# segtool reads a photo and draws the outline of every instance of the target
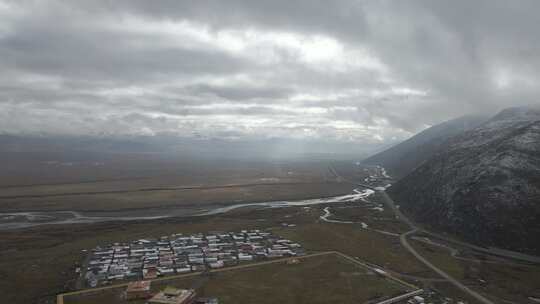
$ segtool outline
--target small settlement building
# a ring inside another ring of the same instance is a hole
[[[129,300],[142,299],[146,299],[151,297],[151,292],[150,288],[151,286],[151,282],[149,281],[138,281],[134,282],[130,282],[127,287],[126,292],[126,299]]]
[[[167,287],[162,291],[161,291],[152,297],[148,302],[150,304],[190,304],[194,303],[195,298],[196,294],[193,289],[179,289],[172,287]]]

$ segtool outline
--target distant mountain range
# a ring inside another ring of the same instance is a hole
[[[465,239],[478,244],[522,251],[536,254],[540,254],[540,243],[537,239],[540,235],[540,107],[518,107],[504,110],[483,123],[478,124],[481,119],[475,118],[463,118],[445,123],[424,131],[408,141],[379,154],[369,158],[368,162],[379,160],[381,165],[389,167],[403,177],[389,189],[389,194],[400,204],[405,212],[413,216],[417,222],[460,236]],[[393,155],[397,160],[388,161]],[[441,130],[446,127],[452,130]],[[476,124],[473,128],[468,127]]]
[[[213,159],[260,160],[270,159],[293,160],[353,160],[366,155],[379,147],[365,147],[332,139],[312,140],[277,138],[238,139],[234,140],[215,138],[183,137],[171,135],[139,136],[87,136],[29,135],[0,134],[0,161],[3,154],[9,153],[24,154],[32,153],[36,155],[40,154],[61,153],[76,159],[89,154],[146,154],[159,155],[165,157]]]

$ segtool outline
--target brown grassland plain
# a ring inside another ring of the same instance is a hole
[[[204,283],[198,290],[199,296],[218,297],[221,303],[299,303],[361,303],[384,296],[388,297],[405,292],[405,288],[394,282],[380,277],[334,254],[303,259],[299,264],[291,265],[284,263],[258,266],[246,269],[226,271],[212,274],[205,280],[198,277],[174,280],[165,284],[155,284],[152,288],[156,291],[167,285],[183,288],[189,288],[202,279]],[[129,303],[142,304],[146,301],[135,302],[122,300],[122,288],[92,295],[70,296],[64,298],[64,304],[81,304],[100,303],[104,304],[121,303]]]
[[[69,166],[39,162],[35,165],[40,169],[31,170],[28,164],[20,169],[2,170],[0,174],[0,211],[5,212],[28,211],[104,211],[133,210],[151,208],[190,207],[248,202],[256,202],[276,200],[291,200],[332,196],[350,193],[351,185],[336,182],[328,172],[328,163],[271,161],[261,162],[192,162],[170,161],[150,159],[145,162],[115,159],[112,163],[95,168],[85,163],[76,163]]]
[[[71,289],[76,278],[75,267],[84,257],[82,250],[114,242],[121,242],[147,237],[157,237],[174,233],[189,233],[213,231],[237,231],[243,229],[272,229],[275,234],[290,238],[303,244],[307,250],[316,251],[337,250],[388,267],[394,267],[401,272],[420,273],[426,270],[420,265],[392,239],[365,231],[354,225],[336,225],[320,222],[319,217],[322,206],[307,209],[301,208],[287,208],[256,210],[246,209],[211,217],[185,218],[173,218],[162,220],[117,223],[112,222],[78,225],[54,225],[37,227],[15,231],[0,231],[0,273],[4,279],[0,281],[0,290],[8,303],[51,303],[55,295]],[[297,223],[296,227],[281,228],[282,222]]]
[[[430,261],[457,279],[485,295],[497,303],[533,303],[528,297],[540,297],[540,267],[536,265],[522,264],[512,261],[507,261],[483,255],[467,254],[460,254],[460,259],[451,256],[450,251],[441,247],[417,241],[412,241],[411,244],[425,257]],[[449,284],[443,283],[436,283],[435,287],[443,290],[446,294],[453,295],[463,295],[458,291],[454,290]]]

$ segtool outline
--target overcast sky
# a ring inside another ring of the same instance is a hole
[[[167,1],[0,1],[0,133],[99,134],[166,134],[227,138],[304,138],[362,142],[367,144],[391,142],[405,138],[432,124],[465,114],[477,112],[490,113],[509,106],[540,103],[540,1],[314,1],[273,0]]]

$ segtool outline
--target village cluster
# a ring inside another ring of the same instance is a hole
[[[278,237],[269,232],[257,230],[243,230],[239,232],[230,232],[186,235],[180,234],[175,234],[154,239],[142,239],[128,243],[117,243],[103,247],[97,247],[91,251],[87,261],[85,279],[89,287],[108,284],[117,280],[150,280],[162,276],[202,271],[236,265],[241,262],[290,256],[297,256],[305,254],[301,245],[292,241]]]

